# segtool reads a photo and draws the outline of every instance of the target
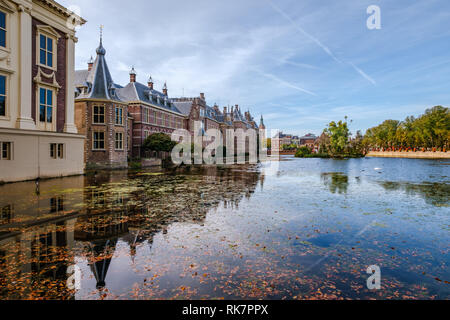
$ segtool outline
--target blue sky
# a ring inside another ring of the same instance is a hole
[[[138,74],[138,81],[145,83],[151,74],[159,90],[167,80],[170,97],[197,96],[204,91],[209,104],[217,103],[221,106],[238,104],[245,110],[249,109],[257,119],[263,114],[267,127],[301,135],[310,132],[320,134],[328,122],[348,117],[353,120],[352,131],[368,129],[386,119],[403,119],[409,115],[419,115],[427,108],[437,105],[450,106],[450,2],[446,0],[338,0],[230,0],[226,1],[198,0],[167,0],[163,1],[131,0],[125,5],[120,0],[59,0],[62,4],[73,9],[78,7],[82,16],[89,21],[78,32],[79,40],[76,51],[76,69],[86,68],[86,63],[98,45],[99,25],[104,24],[104,45],[107,51],[107,60],[115,81],[123,85],[129,82],[128,71],[134,66]],[[371,4],[381,7],[381,30],[369,30],[366,25],[367,9]]]

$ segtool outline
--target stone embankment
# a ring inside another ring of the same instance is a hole
[[[412,152],[414,151],[406,152],[407,151],[402,152],[396,151],[398,152],[378,151],[371,151],[365,156],[368,157],[372,157],[395,158],[401,158],[424,159],[450,159],[450,152]]]

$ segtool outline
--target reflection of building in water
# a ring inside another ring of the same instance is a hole
[[[13,205],[9,204],[1,207],[0,208],[0,225],[9,224],[11,221],[13,217]]]
[[[46,219],[59,216],[80,210],[80,206],[83,202],[83,193],[82,191],[85,186],[85,177],[80,176],[57,179],[40,181],[40,193],[36,194],[36,187],[35,182],[23,182],[15,183],[13,188],[9,185],[0,186],[0,213],[2,218],[0,218],[0,228],[8,229],[7,224],[17,223],[36,222],[41,219]]]
[[[36,228],[26,233],[0,241],[0,297],[11,299],[34,299],[39,298],[54,299],[58,298],[73,299],[73,293],[67,286],[67,281],[70,276],[69,267],[74,264],[74,253],[69,249],[74,247],[74,237],[73,230],[74,220],[67,221]]]
[[[73,293],[66,285],[66,281],[73,275],[68,273],[74,265],[75,256],[85,257],[96,280],[96,287],[100,290],[108,285],[108,273],[117,245],[121,241],[129,246],[130,259],[134,259],[139,245],[152,246],[155,235],[166,232],[172,223],[204,224],[207,214],[223,205],[229,208],[237,207],[244,198],[250,198],[259,183],[263,185],[264,179],[256,169],[250,171],[248,166],[238,166],[230,168],[206,167],[191,167],[179,169],[172,175],[141,175],[116,172],[100,173],[85,178],[80,185],[87,186],[74,196],[79,203],[85,203],[87,208],[86,215],[59,223],[51,223],[0,242],[0,297],[29,298],[33,292],[37,297],[54,298],[73,298]],[[46,201],[46,212],[71,209],[73,195],[66,193],[62,198],[57,193],[39,197],[40,201]],[[5,206],[1,216],[6,221],[11,210]],[[42,195],[47,194],[48,187],[43,184]],[[20,283],[23,287],[19,291],[15,284]],[[57,289],[43,289],[50,285]]]

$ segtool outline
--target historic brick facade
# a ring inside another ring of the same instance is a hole
[[[89,61],[87,70],[76,71],[76,82],[77,120],[77,125],[87,136],[85,152],[87,164],[107,165],[112,166],[125,165],[126,159],[112,147],[112,141],[116,133],[122,130],[111,124],[105,142],[105,150],[92,150],[92,133],[102,129],[95,124],[90,122],[92,109],[98,99],[106,104],[108,111],[111,105],[119,103],[126,107],[127,123],[124,130],[128,158],[138,158],[145,156],[142,147],[146,138],[155,133],[163,133],[169,135],[176,129],[187,129],[193,136],[195,122],[201,122],[204,135],[210,129],[220,129],[226,144],[226,129],[258,130],[258,126],[249,112],[242,113],[239,106],[232,107],[229,112],[227,106],[222,113],[217,105],[211,107],[207,105],[205,96],[202,92],[199,97],[191,98],[169,98],[169,91],[166,83],[160,92],[155,90],[153,80],[149,78],[146,85],[138,82],[137,74],[133,67],[130,73],[129,83],[123,87],[114,83],[108,69],[105,59],[106,51],[100,42],[95,62]],[[106,71],[100,77],[98,73],[100,67]],[[205,141],[204,146],[209,142]]]

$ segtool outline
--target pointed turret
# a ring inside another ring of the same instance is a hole
[[[115,100],[120,101],[115,92],[115,86],[105,59],[106,51],[102,43],[102,37],[101,35],[99,47],[96,49],[97,57],[93,65],[89,75],[87,81],[90,85],[88,92],[78,98],[98,99]]]
[[[266,129],[263,118],[262,114],[261,116],[260,125],[259,124],[259,129],[264,130]]]

